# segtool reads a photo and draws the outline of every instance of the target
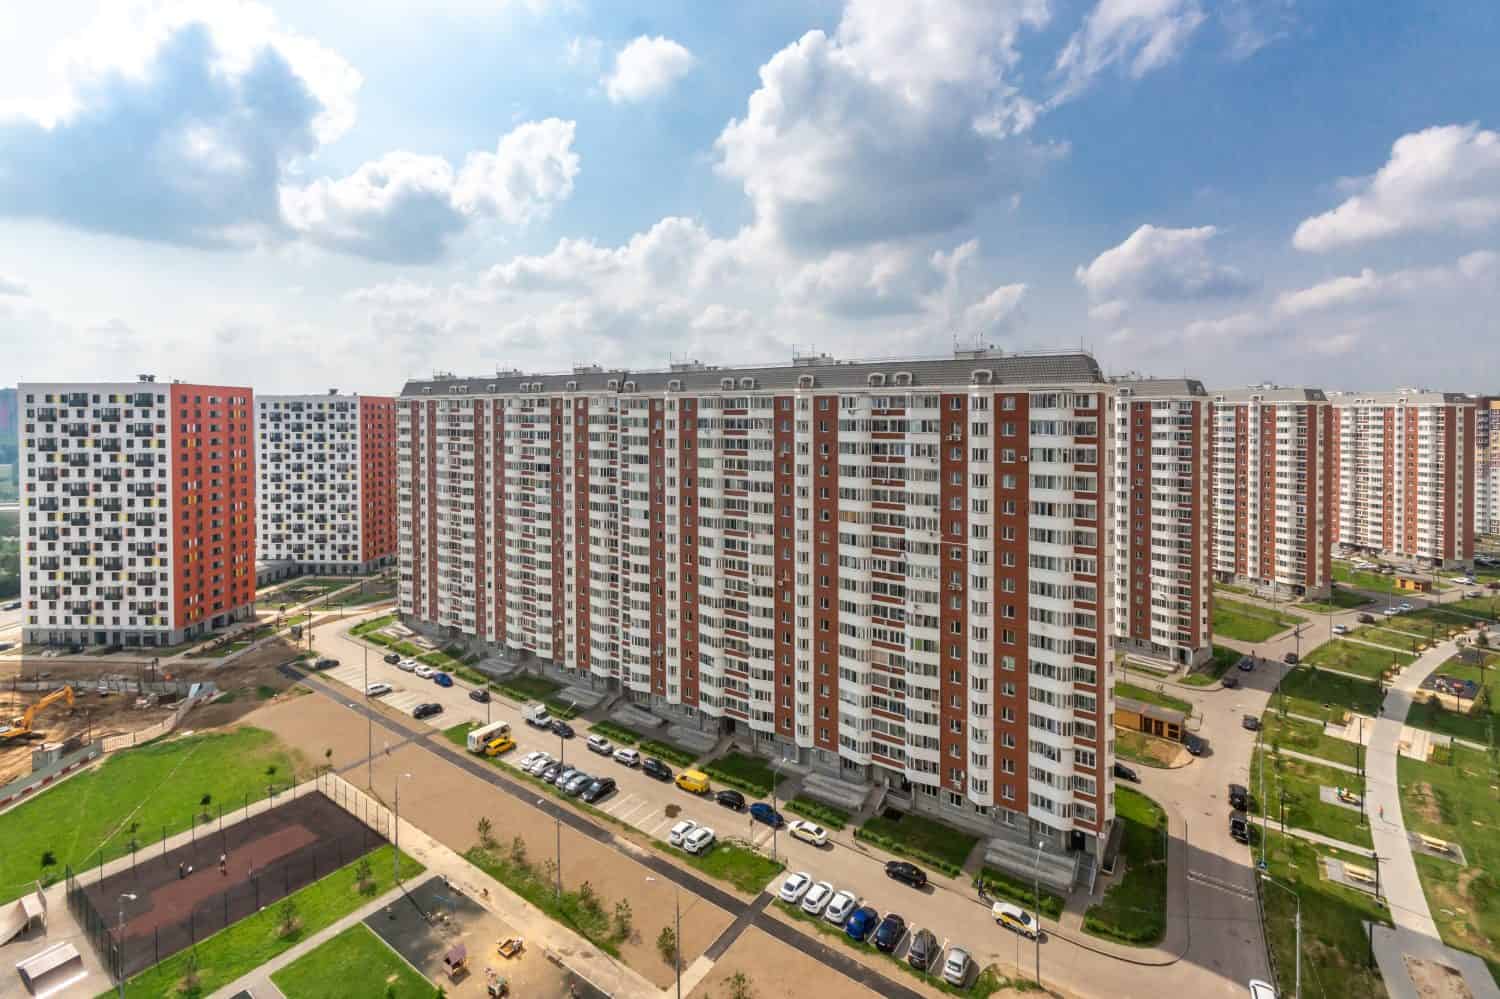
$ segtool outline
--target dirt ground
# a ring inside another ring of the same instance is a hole
[[[738,972],[748,977],[751,993],[756,999],[794,995],[815,995],[822,999],[864,999],[871,994],[869,990],[825,966],[814,958],[786,945],[752,925],[746,929],[714,966],[711,972],[690,994],[690,999],[724,999],[730,995],[729,979]]]
[[[1453,968],[1436,962],[1406,956],[1404,960],[1407,971],[1420,999],[1472,999],[1472,993],[1460,972]]]
[[[490,818],[496,839],[507,846],[516,835],[524,840],[528,855],[537,865],[557,855],[559,827],[539,811],[456,767],[423,748],[400,742],[400,737],[376,725],[374,733],[378,757],[373,766],[373,792],[383,801],[395,805],[395,778],[401,774],[400,812],[402,817],[460,854],[476,844],[479,818]],[[588,880],[609,910],[618,899],[629,899],[633,910],[634,932],[620,947],[623,962],[660,987],[675,981],[672,967],[662,959],[654,944],[659,933],[673,918],[673,892],[670,885],[646,880],[650,871],[618,851],[564,826],[561,830],[563,883],[570,891]],[[336,769],[365,758],[367,731],[364,719],[321,694],[273,704],[247,717],[244,721],[270,730],[314,760],[319,762],[330,748]],[[732,922],[729,914],[705,901],[684,896],[682,955],[686,967]],[[354,784],[364,785],[367,769],[360,765],[344,776]]]

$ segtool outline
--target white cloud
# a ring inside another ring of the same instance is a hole
[[[1018,314],[1028,286],[1023,283],[998,286],[984,298],[965,309],[962,332],[979,335],[991,334],[1006,328]]]
[[[1112,300],[1094,305],[1089,308],[1088,314],[1091,319],[1109,323],[1115,322],[1122,318],[1128,310],[1128,306],[1126,302],[1119,300]]]
[[[1076,268],[1075,276],[1096,303],[1102,303],[1101,318],[1117,318],[1129,300],[1142,299],[1164,303],[1239,296],[1249,291],[1253,284],[1235,268],[1212,261],[1207,246],[1219,231],[1213,226],[1175,229],[1143,224],[1122,243],[1100,254],[1090,264]]]
[[[1018,61],[1017,41],[1023,32],[1043,27],[1049,16],[1044,0],[1004,4],[983,0],[927,0],[897,5],[876,0],[850,0],[833,35],[813,30],[777,53],[760,70],[761,87],[750,96],[745,114],[727,124],[717,141],[718,171],[740,183],[754,206],[757,221],[789,246],[810,252],[945,232],[967,221],[986,204],[1013,193],[1062,150],[1017,137],[1034,121],[1035,107],[1019,95],[1010,77]]]
[[[591,36],[576,36],[569,41],[567,48],[567,60],[569,65],[591,71],[596,71],[601,63],[603,44],[599,38]]]
[[[1206,16],[1197,0],[1100,0],[1058,56],[1053,74],[1061,78],[1060,88],[1053,98],[1053,103],[1060,103],[1083,93],[1104,71],[1117,67],[1129,77],[1138,79],[1174,60]]]
[[[610,101],[616,103],[635,103],[661,96],[692,69],[695,59],[689,50],[676,41],[664,37],[643,35],[633,40],[617,53],[613,68],[601,81]]]
[[[29,295],[29,289],[26,283],[17,278],[0,273],[0,296],[25,297]]]
[[[360,304],[367,304],[391,308],[428,304],[435,300],[436,292],[433,286],[411,282],[405,278],[353,290],[344,296],[347,301]]]
[[[496,153],[471,153],[457,173],[444,158],[397,151],[362,165],[353,173],[340,179],[320,179],[304,186],[284,186],[281,190],[281,212],[288,225],[310,242],[327,248],[392,262],[429,262],[441,256],[449,239],[466,229],[476,219],[490,217],[509,224],[521,224],[547,214],[553,202],[569,197],[580,160],[571,148],[575,123],[554,119],[523,123],[499,140]]]
[[[1373,176],[1354,183],[1357,192],[1333,210],[1304,220],[1297,228],[1292,242],[1298,250],[1321,252],[1408,232],[1481,229],[1500,221],[1500,134],[1470,124],[1438,126],[1401,136],[1394,142],[1389,160]]]
[[[1367,267],[1356,275],[1337,277],[1300,290],[1281,294],[1274,303],[1274,313],[1284,317],[1295,317],[1334,310],[1396,304],[1416,296],[1434,292],[1451,292],[1476,283],[1493,283],[1500,274],[1500,255],[1492,251],[1477,251],[1459,258],[1452,266],[1405,269],[1383,275]]]
[[[1294,0],[1223,0],[1217,11],[1218,20],[1229,42],[1228,54],[1233,60],[1247,59],[1263,48],[1285,37],[1295,26]]]

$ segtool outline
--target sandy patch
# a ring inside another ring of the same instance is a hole
[[[1472,999],[1472,993],[1459,970],[1446,965],[1427,960],[1404,956],[1406,970],[1421,999]]]

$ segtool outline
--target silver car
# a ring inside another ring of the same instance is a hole
[[[827,904],[834,891],[833,886],[827,882],[819,882],[808,889],[800,905],[803,911],[813,915],[819,914]]]
[[[842,926],[859,905],[858,897],[852,892],[847,890],[841,890],[835,894],[829,902],[823,915],[826,920],[836,925]]]
[[[967,979],[972,961],[968,952],[961,947],[951,947],[943,966],[942,976],[946,982],[955,986],[962,986]]]

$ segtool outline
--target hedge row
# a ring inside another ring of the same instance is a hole
[[[851,813],[804,797],[797,797],[785,803],[787,809],[817,822],[826,827],[837,830],[843,830],[851,818]]]
[[[897,839],[867,830],[863,827],[857,827],[854,832],[855,838],[872,843],[892,853],[924,862],[950,877],[957,877],[961,872],[961,867],[918,848],[911,847]]]

